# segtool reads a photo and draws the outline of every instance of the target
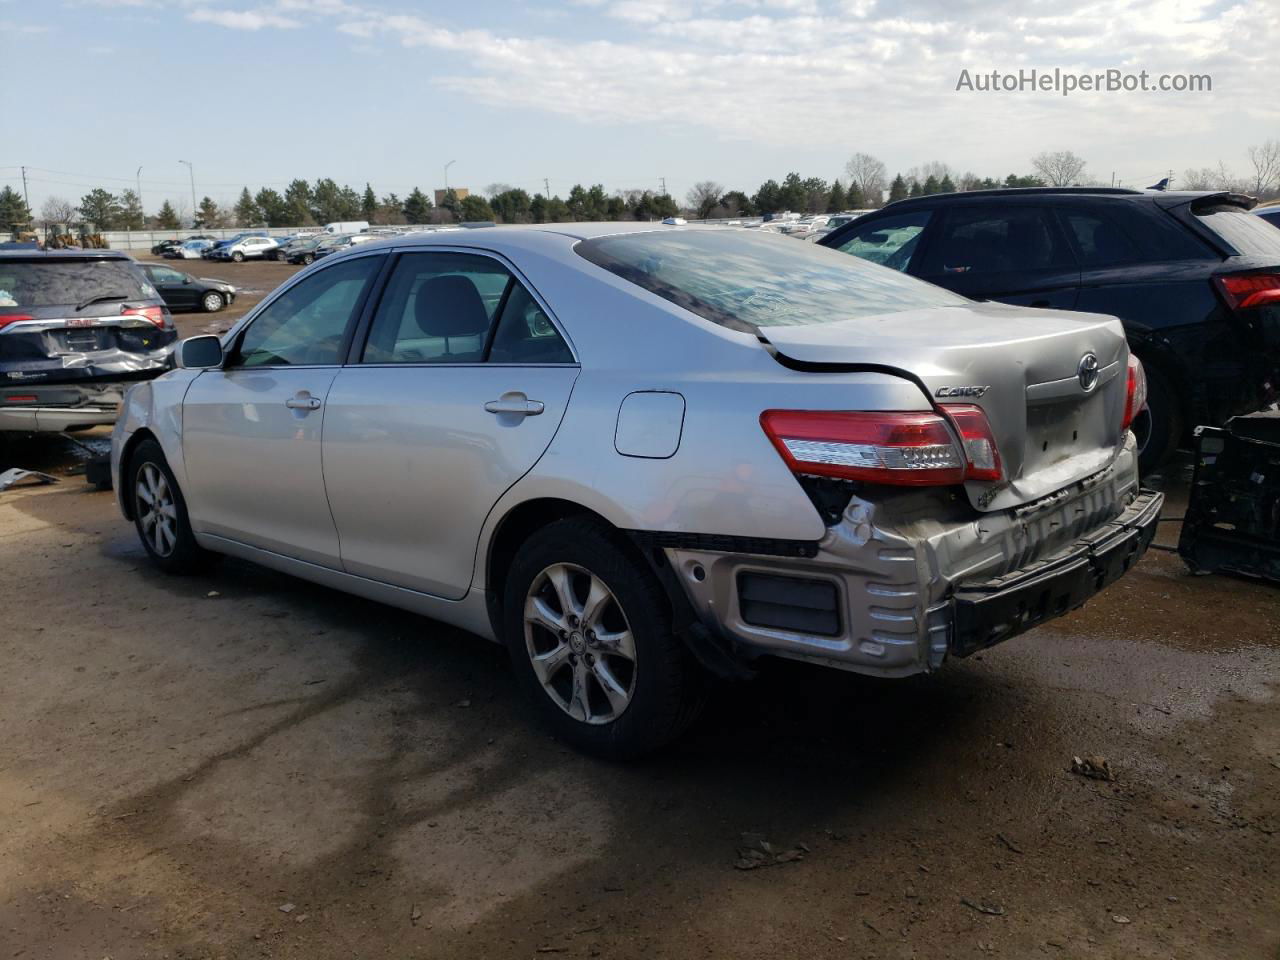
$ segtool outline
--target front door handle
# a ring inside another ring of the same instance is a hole
[[[304,391],[292,398],[285,401],[285,406],[291,409],[298,410],[311,411],[319,409],[322,404],[320,398],[312,396]]]
[[[486,402],[483,407],[487,412],[497,415],[538,416],[544,412],[545,407],[542,402],[528,399],[522,392],[515,391],[503,394],[499,399]]]

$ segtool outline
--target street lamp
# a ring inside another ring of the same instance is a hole
[[[194,178],[193,165],[190,161],[180,160],[177,162],[188,165],[191,182],[191,191],[192,211],[193,227],[196,221],[196,212],[197,208],[196,199],[196,192],[194,184]]]
[[[137,195],[139,208],[142,213],[143,221],[142,225],[144,229],[146,225],[145,218],[145,211],[143,208],[140,181],[140,174],[143,166],[139,166],[136,173],[137,187]]]
[[[457,160],[452,160],[444,165],[444,175],[445,193],[448,194],[448,173],[449,167],[453,165]]]

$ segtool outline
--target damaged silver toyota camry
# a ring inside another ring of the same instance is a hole
[[[890,678],[927,672],[1074,609],[1135,565],[1152,538],[1163,497],[1140,489],[1130,424],[1145,402],[1145,378],[1115,318],[979,303],[835,251],[753,231],[656,225],[558,224],[442,232],[379,241],[324,260],[285,283],[222,338],[195,337],[180,344],[180,369],[131,389],[114,434],[112,464],[121,507],[162,569],[186,573],[225,553],[448,622],[503,643],[536,708],[559,735],[588,751],[619,756],[648,752],[677,736],[696,714],[706,673],[747,677],[769,655]]]

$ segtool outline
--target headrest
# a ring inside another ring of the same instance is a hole
[[[464,276],[454,274],[433,277],[421,284],[416,295],[415,316],[418,326],[425,335],[432,337],[458,337],[479,335],[488,331],[489,319],[483,301],[474,283]]]

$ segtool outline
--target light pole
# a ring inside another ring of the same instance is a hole
[[[452,160],[444,165],[444,177],[445,193],[447,194],[449,189],[448,182],[448,170],[457,160]]]
[[[145,216],[145,211],[143,207],[140,180],[140,174],[143,166],[139,166],[136,173],[137,189],[137,195],[139,208],[142,213],[143,223],[142,225],[144,229],[146,225]]]
[[[194,178],[193,165],[190,161],[180,160],[177,162],[188,165],[191,183],[192,217],[194,227],[196,220],[196,212],[197,208],[196,201],[196,193],[194,183]]]

